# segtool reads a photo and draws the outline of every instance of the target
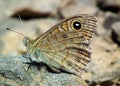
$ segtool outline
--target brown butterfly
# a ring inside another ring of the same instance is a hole
[[[25,45],[28,51],[28,53],[33,55],[32,59],[35,61],[39,62],[43,62],[45,63],[52,68],[57,69],[62,69],[71,73],[75,74],[79,76],[81,75],[80,71],[90,62],[91,49],[89,45],[90,45],[90,41],[94,33],[97,26],[96,24],[97,22],[95,16],[88,15],[82,14],[84,15],[79,15],[68,18],[63,20],[52,27],[46,32],[41,35],[34,40],[32,40],[28,37],[25,37],[24,42]]]

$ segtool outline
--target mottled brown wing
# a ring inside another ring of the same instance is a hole
[[[94,32],[95,32],[97,19],[93,16],[87,15],[79,15],[77,16],[76,16],[66,19],[52,27],[52,29],[51,29],[45,33],[41,36],[36,39],[34,44],[44,58],[43,58],[44,60],[47,64],[56,68],[62,68],[62,69],[75,74],[80,75],[80,70],[84,68],[88,63],[90,60],[91,48],[89,47],[90,41]]]

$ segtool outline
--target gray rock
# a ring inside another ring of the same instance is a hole
[[[30,86],[30,82],[33,80],[29,73],[27,73],[27,72],[24,68],[25,63],[24,65],[23,63],[18,60],[21,60],[25,58],[19,57],[15,58],[17,57],[7,57],[9,58],[5,57],[1,57],[0,62],[0,73],[1,77],[0,75],[1,80],[0,78],[0,84],[6,86],[4,85],[15,86],[21,86],[19,85],[26,86]]]
[[[29,65],[30,64],[25,64],[25,62],[29,62],[29,59],[24,58],[26,57],[20,56],[18,57],[0,57],[1,58],[0,61],[0,86],[2,85],[3,86],[7,86],[5,85],[10,86],[87,86],[83,79],[74,75],[69,74],[65,73],[54,73],[47,71],[47,70],[46,66],[41,66],[39,70],[38,67],[34,65],[32,66],[27,70],[27,69]]]

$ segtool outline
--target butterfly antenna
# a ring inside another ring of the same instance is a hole
[[[22,26],[23,24],[22,20],[19,14],[18,16],[20,20]]]
[[[18,15],[20,21],[22,26],[24,26],[23,21],[22,23],[22,19],[20,15]],[[23,35],[26,37],[27,37],[27,36],[21,33]]]
[[[26,37],[26,35],[18,32],[9,28],[6,28],[6,30],[8,30],[19,34],[25,37]]]
[[[25,36],[23,37],[28,37],[26,35],[18,32],[9,28],[7,28],[5,29],[19,34]],[[20,20],[22,26],[23,24],[22,20],[19,14],[18,16]]]

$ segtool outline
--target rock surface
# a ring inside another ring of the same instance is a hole
[[[120,47],[120,22],[117,22],[113,24],[112,27],[113,27],[111,36],[112,36],[113,41],[119,45]],[[120,19],[119,18],[119,20],[120,20]]]
[[[72,75],[64,73],[60,73],[56,74],[51,72],[48,72],[46,66],[45,66],[41,64],[41,67],[39,63],[39,66],[41,68],[37,68],[39,67],[37,66],[32,65],[29,69],[27,68],[31,65],[25,63],[30,61],[29,60],[22,56],[18,56],[20,57],[0,57],[1,58],[0,61],[0,85],[3,86],[87,86],[87,85],[83,79],[79,77]]]

